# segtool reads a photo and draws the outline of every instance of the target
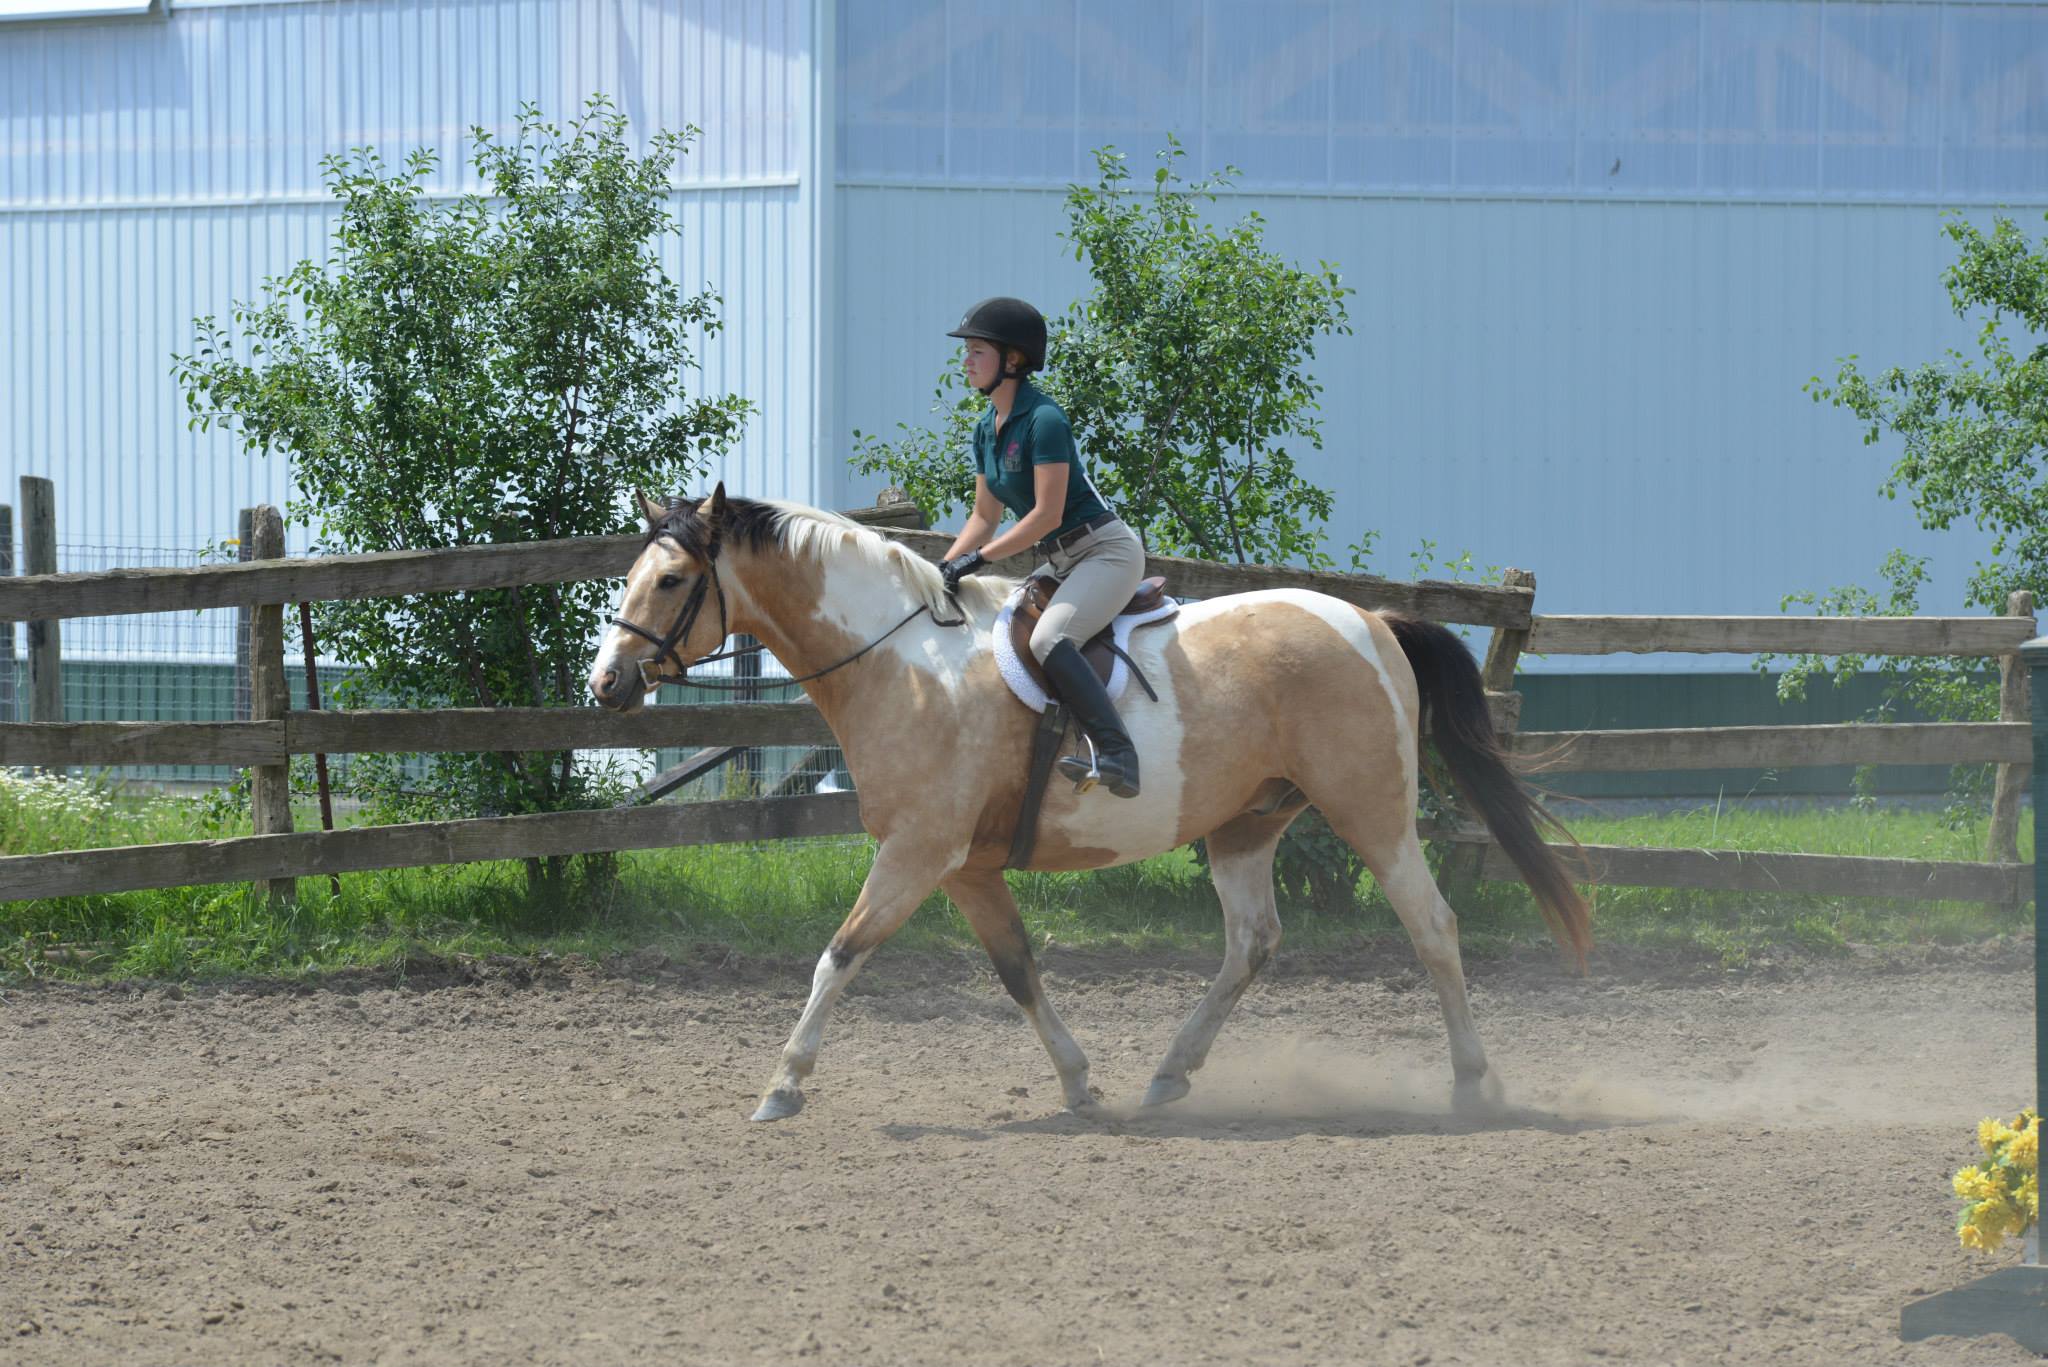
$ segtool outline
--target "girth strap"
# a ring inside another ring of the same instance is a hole
[[[1063,744],[1069,726],[1069,713],[1063,705],[1051,700],[1040,716],[1033,738],[1030,768],[1023,800],[1005,867],[1020,869],[1026,867],[1034,850],[1041,807],[1055,761]]]

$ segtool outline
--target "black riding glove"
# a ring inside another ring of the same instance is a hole
[[[943,562],[939,567],[949,593],[956,591],[960,580],[984,567],[988,563],[978,548]]]

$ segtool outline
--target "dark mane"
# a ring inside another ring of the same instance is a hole
[[[745,498],[728,498],[719,540],[726,544],[741,544],[756,550],[772,546],[780,548],[786,545],[781,509],[774,505]],[[702,498],[686,497],[664,499],[667,515],[649,530],[646,539],[648,543],[668,535],[686,552],[702,560],[709,545],[711,531],[697,511]]]

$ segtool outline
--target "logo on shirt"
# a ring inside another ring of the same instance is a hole
[[[1021,470],[1023,463],[1020,442],[1013,441],[1005,449],[1001,458],[1003,470],[1007,473],[1014,473]]]

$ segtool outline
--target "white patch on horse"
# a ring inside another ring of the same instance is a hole
[[[995,576],[975,576],[963,582],[957,596],[948,597],[937,568],[914,553],[847,518],[794,504],[770,503],[778,510],[784,546],[792,556],[808,556],[827,566],[824,596],[817,609],[824,619],[863,642],[877,640],[921,604],[930,610],[930,618],[905,625],[878,647],[904,664],[937,678],[950,693],[962,689],[972,659],[990,648],[987,637],[991,621],[1014,584]],[[957,620],[964,612],[970,623],[965,627],[940,625]],[[837,557],[830,553],[836,546],[852,554]]]
[[[1180,762],[1184,725],[1165,649],[1175,631],[1198,605],[1187,605],[1173,622],[1133,632],[1131,654],[1159,697],[1156,703],[1137,686],[1126,688],[1117,708],[1139,756],[1141,783],[1137,798],[1118,798],[1102,786],[1079,796],[1057,780],[1048,793],[1042,823],[1077,848],[1108,850],[1122,863],[1172,849],[1178,841],[1185,781]]]

